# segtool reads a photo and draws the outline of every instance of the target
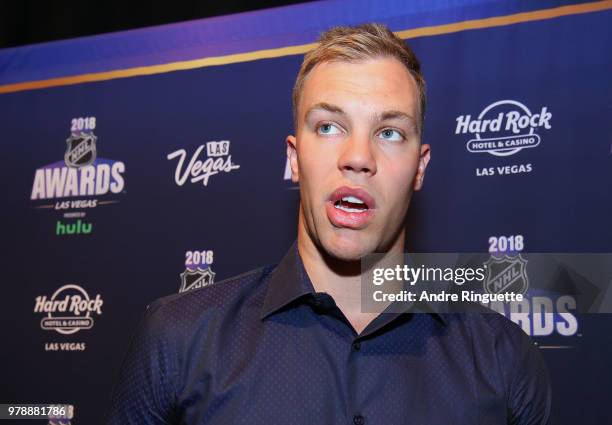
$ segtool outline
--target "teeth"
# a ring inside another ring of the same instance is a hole
[[[366,211],[366,210],[346,207],[342,205],[335,205],[335,208],[340,209],[346,212],[357,213],[362,213]]]
[[[343,197],[342,200],[348,202],[353,203],[364,204],[364,202],[358,198],[351,196],[345,196],[347,197]]]

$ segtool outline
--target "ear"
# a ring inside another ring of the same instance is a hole
[[[426,168],[430,160],[430,145],[426,144],[422,144],[420,148],[420,154],[418,168],[414,181],[413,187],[416,192],[421,189],[423,185],[423,182]]]
[[[287,151],[287,157],[288,161],[291,171],[291,178],[292,182],[297,183],[299,182],[299,170],[298,165],[296,144],[297,142],[295,136],[291,135],[286,137]]]

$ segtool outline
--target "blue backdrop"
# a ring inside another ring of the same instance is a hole
[[[572,252],[610,252],[612,241],[612,101],[612,3],[563,1],[507,2],[484,0],[460,1],[358,1],[320,2],[114,34],[0,50],[0,116],[3,246],[1,314],[2,338],[0,401],[74,405],[73,424],[101,424],[113,383],[135,325],[151,300],[181,290],[190,290],[278,260],[296,237],[298,191],[286,175],[285,137],[292,132],[290,92],[304,52],[321,31],[335,25],[375,21],[384,23],[408,40],[422,62],[429,90],[424,140],[433,147],[424,190],[416,195],[408,220],[409,250],[421,252],[483,252],[495,245],[509,251]],[[542,350],[553,380],[553,424],[608,424],[611,395],[605,378],[612,377],[611,316],[573,313],[571,320],[544,337],[530,321],[520,323]]]

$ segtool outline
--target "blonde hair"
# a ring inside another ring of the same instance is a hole
[[[369,59],[389,56],[399,60],[406,68],[415,80],[418,89],[419,105],[418,129],[421,134],[423,124],[426,104],[425,82],[420,69],[420,63],[411,48],[401,39],[382,24],[371,23],[352,27],[344,26],[334,27],[322,33],[318,40],[318,46],[306,54],[299,71],[292,93],[292,102],[294,125],[297,132],[298,114],[298,105],[305,80],[314,67],[319,63],[336,61],[357,62]]]

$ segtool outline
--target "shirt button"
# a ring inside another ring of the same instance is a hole
[[[361,347],[361,343],[357,341],[353,343],[353,348],[358,351]]]
[[[353,423],[356,425],[364,425],[365,421],[364,417],[362,415],[358,414],[353,417]]]

